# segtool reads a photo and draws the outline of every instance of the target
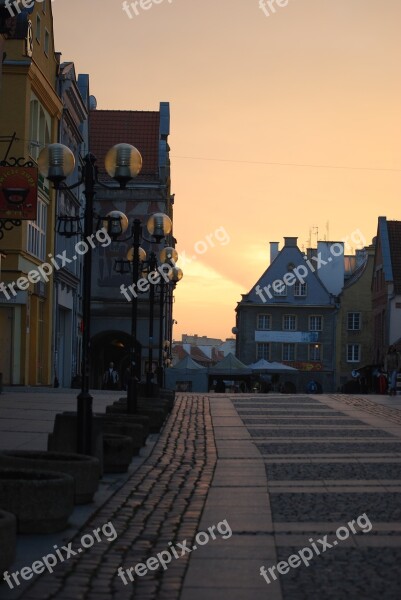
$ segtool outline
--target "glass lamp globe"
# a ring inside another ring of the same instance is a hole
[[[71,150],[63,144],[55,143],[48,146],[42,149],[38,157],[38,168],[41,175],[48,179],[53,183],[57,185],[63,181],[74,171],[75,165],[75,157]]]
[[[154,237],[158,242],[165,237],[171,233],[172,229],[172,222],[170,218],[166,214],[162,213],[154,213],[149,219],[147,223],[147,229],[150,235]]]
[[[113,146],[107,153],[105,159],[105,168],[110,177],[119,182],[122,187],[126,186],[127,182],[136,177],[140,172],[142,168],[142,157],[139,151],[134,146],[124,143]]]
[[[161,250],[159,254],[159,258],[161,263],[170,263],[175,264],[178,260],[178,253],[174,248],[170,247],[166,247]]]
[[[146,260],[146,251],[141,247],[138,248],[139,262],[145,262]],[[132,247],[128,250],[127,255],[127,257],[126,257],[129,262],[133,262],[134,258],[134,248]]]
[[[168,276],[171,282],[176,283],[180,281],[183,277],[183,272],[180,268],[176,267],[175,267],[169,272]]]

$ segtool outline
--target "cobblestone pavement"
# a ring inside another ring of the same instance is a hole
[[[119,535],[113,542],[102,541],[57,566],[52,574],[43,574],[17,597],[26,600],[264,600],[394,600],[401,594],[401,412],[363,398],[337,395],[303,396],[265,395],[178,395],[174,408],[151,454],[122,486],[90,519],[71,542],[74,550],[80,546],[82,536],[111,521]],[[166,571],[159,568],[140,577],[132,570],[133,582],[125,572],[127,586],[118,575],[118,568],[129,569],[184,541],[192,551],[170,562]],[[196,534],[224,520],[229,523],[233,535],[228,539],[219,537],[199,547]],[[310,560],[279,574],[277,564],[313,544],[320,549]],[[273,571],[268,584],[260,574],[261,565]],[[349,524],[364,514],[354,534]],[[324,549],[322,539],[331,544]]]
[[[269,397],[233,398],[233,402],[264,458],[278,560],[287,561],[288,557],[305,547],[313,548],[311,544],[326,535],[333,545],[318,556],[315,552],[307,567],[302,564],[279,576],[284,600],[394,600],[400,597],[401,577],[401,411],[381,405],[368,399],[341,395],[302,397]],[[347,523],[366,513],[373,527],[370,532],[351,533]],[[342,541],[336,535],[337,527],[346,526],[348,530],[347,538]]]
[[[177,600],[188,562],[189,554],[171,563],[168,569],[149,572],[146,577],[136,577],[126,585],[117,574],[118,568],[128,569],[167,549],[169,542],[180,543],[186,539],[190,547],[198,528],[201,514],[215,469],[216,455],[209,404],[207,398],[193,396],[189,402],[184,395],[177,400],[172,414],[158,441],[152,454],[138,470],[112,498],[86,525],[73,542],[72,547],[78,548],[82,533],[89,532],[111,521],[119,535],[113,543],[99,542],[81,554],[57,566],[53,574],[44,575],[22,595],[22,600],[103,600],[140,598],[141,600],[164,599]]]

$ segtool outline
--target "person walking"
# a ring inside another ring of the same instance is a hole
[[[397,374],[400,369],[401,365],[401,358],[394,345],[391,345],[388,350],[384,363],[384,369],[387,373],[388,377],[388,392],[390,396],[396,395],[397,381]]]
[[[114,369],[114,363],[110,361],[108,369],[105,372],[103,378],[103,389],[113,390],[117,389],[117,387],[119,380],[118,372]]]

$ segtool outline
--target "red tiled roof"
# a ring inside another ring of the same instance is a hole
[[[177,357],[178,360],[181,360],[187,356],[188,356],[188,354],[185,350],[182,345],[174,345],[173,349],[172,350],[172,354]]]
[[[191,350],[190,355],[192,359],[202,364],[209,363],[207,364],[215,362],[207,356],[201,349],[196,346],[191,346]]]
[[[387,221],[388,232],[390,248],[394,285],[396,294],[401,294],[401,221]]]
[[[129,143],[136,147],[142,155],[143,163],[142,170],[137,179],[158,178],[158,169],[160,118],[160,113],[153,111],[129,111],[107,110],[92,110],[89,119],[90,152],[98,159],[98,166],[100,174],[104,174],[104,158],[110,148],[119,143]]]

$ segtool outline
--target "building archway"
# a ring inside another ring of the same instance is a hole
[[[105,331],[94,336],[91,341],[91,387],[94,389],[101,389],[102,383],[103,375],[110,362],[114,362],[114,367],[117,371],[119,375],[119,390],[123,387],[126,373],[130,366],[130,343],[131,338],[127,333],[119,331]],[[141,345],[137,341],[136,348],[136,363],[140,370],[141,360]]]

